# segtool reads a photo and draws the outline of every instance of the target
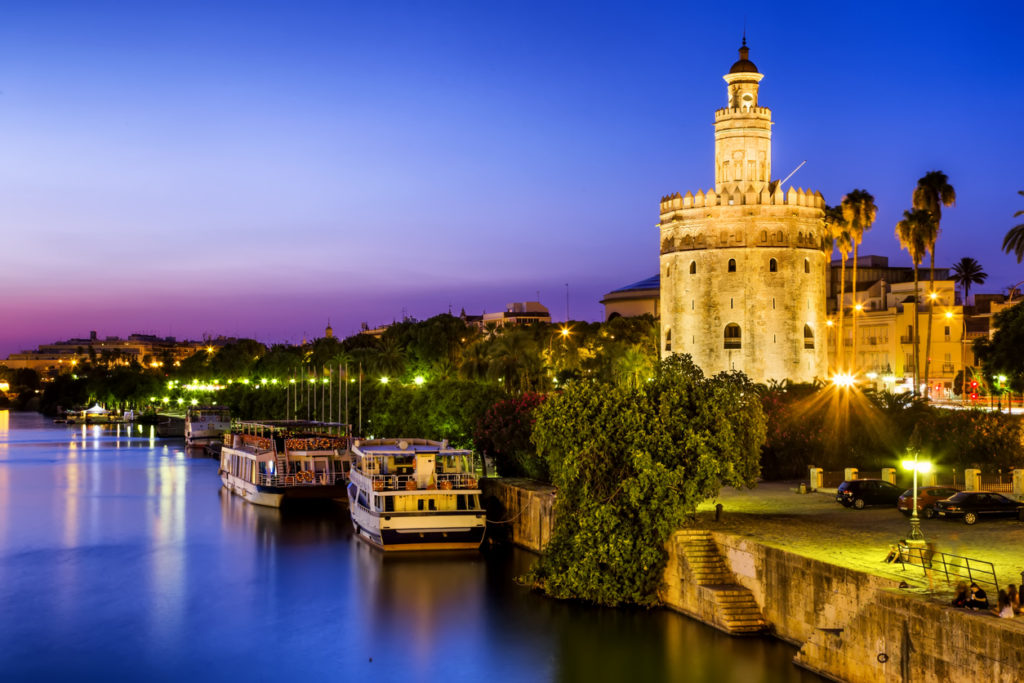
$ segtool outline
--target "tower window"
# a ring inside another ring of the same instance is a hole
[[[724,334],[724,349],[741,349],[741,329],[737,324],[731,323],[725,327]]]
[[[769,262],[769,271],[774,273],[778,271],[778,266],[777,261],[775,258],[771,258]]]
[[[733,273],[731,272],[736,272],[736,260],[734,259],[729,259],[727,269],[728,267],[728,272]]]
[[[809,260],[805,258],[804,265],[804,269],[805,273],[809,273],[810,269]]]
[[[689,268],[689,272],[692,276],[692,274],[696,274],[697,270],[696,262],[692,260]]]
[[[805,324],[804,329],[804,349],[814,349],[814,336],[813,331],[809,325]]]

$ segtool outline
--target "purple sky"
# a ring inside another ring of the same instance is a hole
[[[101,336],[146,332],[183,337],[238,334],[276,343],[320,335],[329,316],[339,336],[408,315],[424,318],[449,309],[479,313],[538,296],[561,320],[568,282],[572,318],[600,319],[602,293],[657,272],[657,202],[662,195],[712,186],[713,111],[726,103],[723,75],[735,59],[745,14],[728,17],[719,5],[684,3],[316,3],[294,2],[26,3],[0,12],[0,355],[96,329]],[[963,256],[977,257],[991,277],[981,291],[997,291],[1024,278],[1024,269],[998,249],[1024,190],[1024,94],[1019,86],[1021,4],[979,5],[928,3],[863,3],[835,9],[828,3],[751,4],[745,13],[751,58],[765,75],[760,101],[774,112],[774,171],[780,178],[806,158],[791,184],[820,190],[831,204],[855,186],[872,191],[881,211],[861,253],[882,253],[905,265],[892,232],[920,175],[935,168],[947,172],[959,195],[958,207],[945,211],[937,258],[944,266]]]

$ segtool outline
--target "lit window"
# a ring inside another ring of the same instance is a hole
[[[804,349],[814,349],[814,335],[812,330],[810,326],[805,324],[804,329]]]
[[[741,349],[741,329],[737,324],[731,323],[725,327],[724,334],[724,349]]]
[[[804,269],[805,273],[809,273],[810,269],[809,260],[805,258],[804,265]]]

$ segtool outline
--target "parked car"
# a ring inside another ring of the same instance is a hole
[[[919,515],[929,519],[935,517],[935,503],[958,493],[958,489],[946,486],[925,486],[919,488],[917,494],[917,508]],[[905,515],[910,516],[913,506],[913,489],[908,489],[898,499],[897,507]]]
[[[836,500],[845,506],[860,509],[870,505],[892,505],[897,502],[903,489],[881,479],[860,479],[841,482],[837,490]]]
[[[936,513],[939,517],[947,519],[962,518],[965,523],[969,525],[975,524],[979,519],[998,517],[1020,517],[1024,508],[1024,503],[1017,502],[997,493],[982,491],[978,492],[960,492],[946,500],[935,502]]]

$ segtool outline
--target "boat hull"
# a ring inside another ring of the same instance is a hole
[[[233,493],[254,504],[270,507],[279,507],[289,501],[303,500],[307,501],[322,500],[328,500],[344,498],[344,485],[328,485],[284,487],[258,485],[244,480],[222,471],[221,477],[224,487]]]
[[[348,491],[348,500],[354,531],[359,538],[386,552],[441,550],[474,550],[479,548],[485,536],[486,526],[483,511],[438,512],[427,514],[405,513],[392,513],[378,514],[361,506],[356,499],[358,488],[350,483]]]

